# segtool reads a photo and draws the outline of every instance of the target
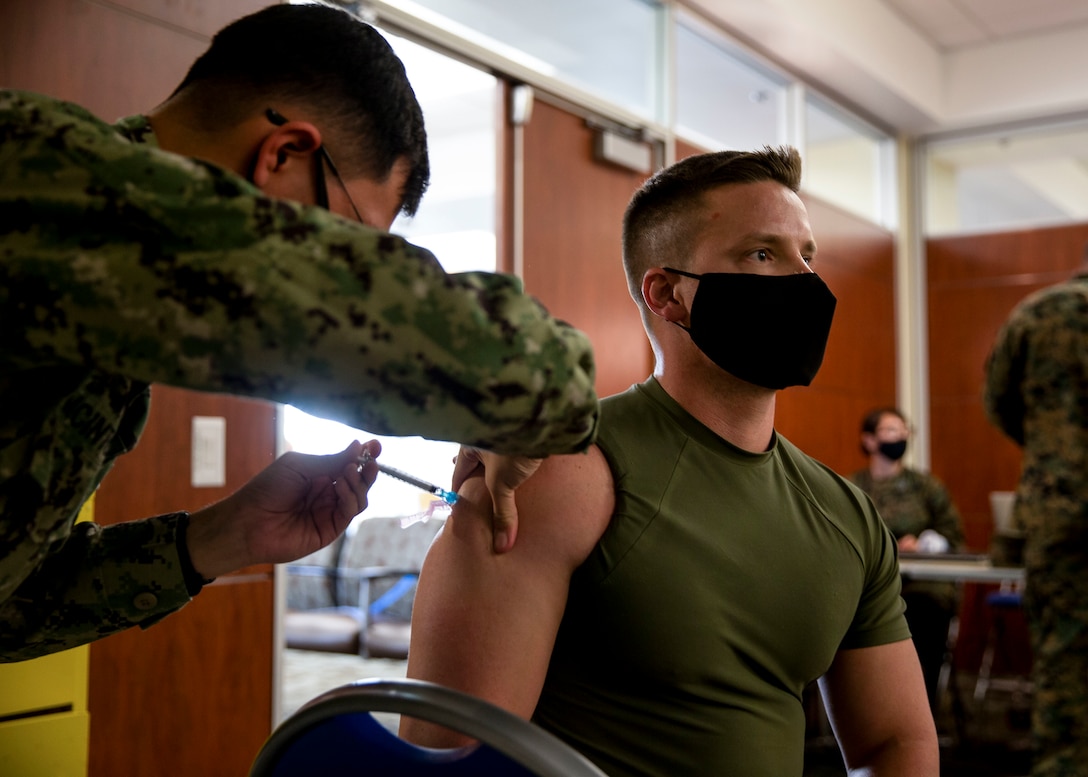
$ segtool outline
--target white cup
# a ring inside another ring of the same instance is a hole
[[[995,533],[1003,536],[1017,538],[1022,536],[1022,532],[1013,524],[1013,508],[1015,501],[1015,492],[1009,491],[991,491],[989,496]]]

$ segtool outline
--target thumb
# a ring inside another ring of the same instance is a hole
[[[518,517],[514,490],[503,486],[496,486],[496,490],[492,497],[494,510],[492,520],[493,542],[493,549],[496,554],[505,553],[513,547],[516,540]]]

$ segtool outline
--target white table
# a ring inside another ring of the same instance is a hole
[[[970,560],[925,558],[921,559],[905,558],[901,557],[899,563],[901,574],[914,580],[932,580],[983,583],[1009,583],[1022,584],[1025,574],[1024,568],[1018,567],[994,566],[989,559]]]

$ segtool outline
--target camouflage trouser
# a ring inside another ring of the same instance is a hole
[[[1082,548],[1059,558],[1051,557],[1046,565],[1030,564],[1024,603],[1032,639],[1034,695],[1032,728],[1035,746],[1033,777],[1088,777],[1088,571],[1086,554]]]

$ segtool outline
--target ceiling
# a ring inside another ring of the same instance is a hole
[[[884,0],[885,4],[943,51],[992,44],[1008,40],[1036,36],[1072,27],[1082,27],[1088,35],[1088,3],[1083,0],[952,0]]]
[[[930,159],[958,178],[968,206],[1000,199],[1009,212],[1036,212],[1040,218],[1088,219],[1088,77],[1088,0],[763,0],[684,0],[690,7],[719,25],[756,52],[894,134],[927,142]],[[1046,130],[1029,138],[1020,129],[1045,125]]]
[[[927,159],[939,162],[948,176],[971,183],[966,200],[973,203],[1000,199],[1009,211],[1032,210],[1042,217],[1088,218],[1088,77],[1088,0],[678,0],[682,8],[704,18],[781,71],[789,73],[891,135],[928,143]],[[547,16],[570,6],[589,16],[606,12],[609,2],[558,1],[525,6]],[[467,5],[480,14],[503,0],[426,0],[438,12]],[[1047,137],[1026,138],[1015,130],[1030,125],[1048,125]],[[590,23],[579,25],[587,37],[601,26]],[[958,140],[968,135],[985,137],[968,145]],[[551,28],[544,18],[536,27],[545,32]]]
[[[795,73],[892,131],[917,135],[1078,113],[1088,115],[1088,10],[1087,0],[786,0],[685,0],[686,4],[719,25],[766,58]]]

